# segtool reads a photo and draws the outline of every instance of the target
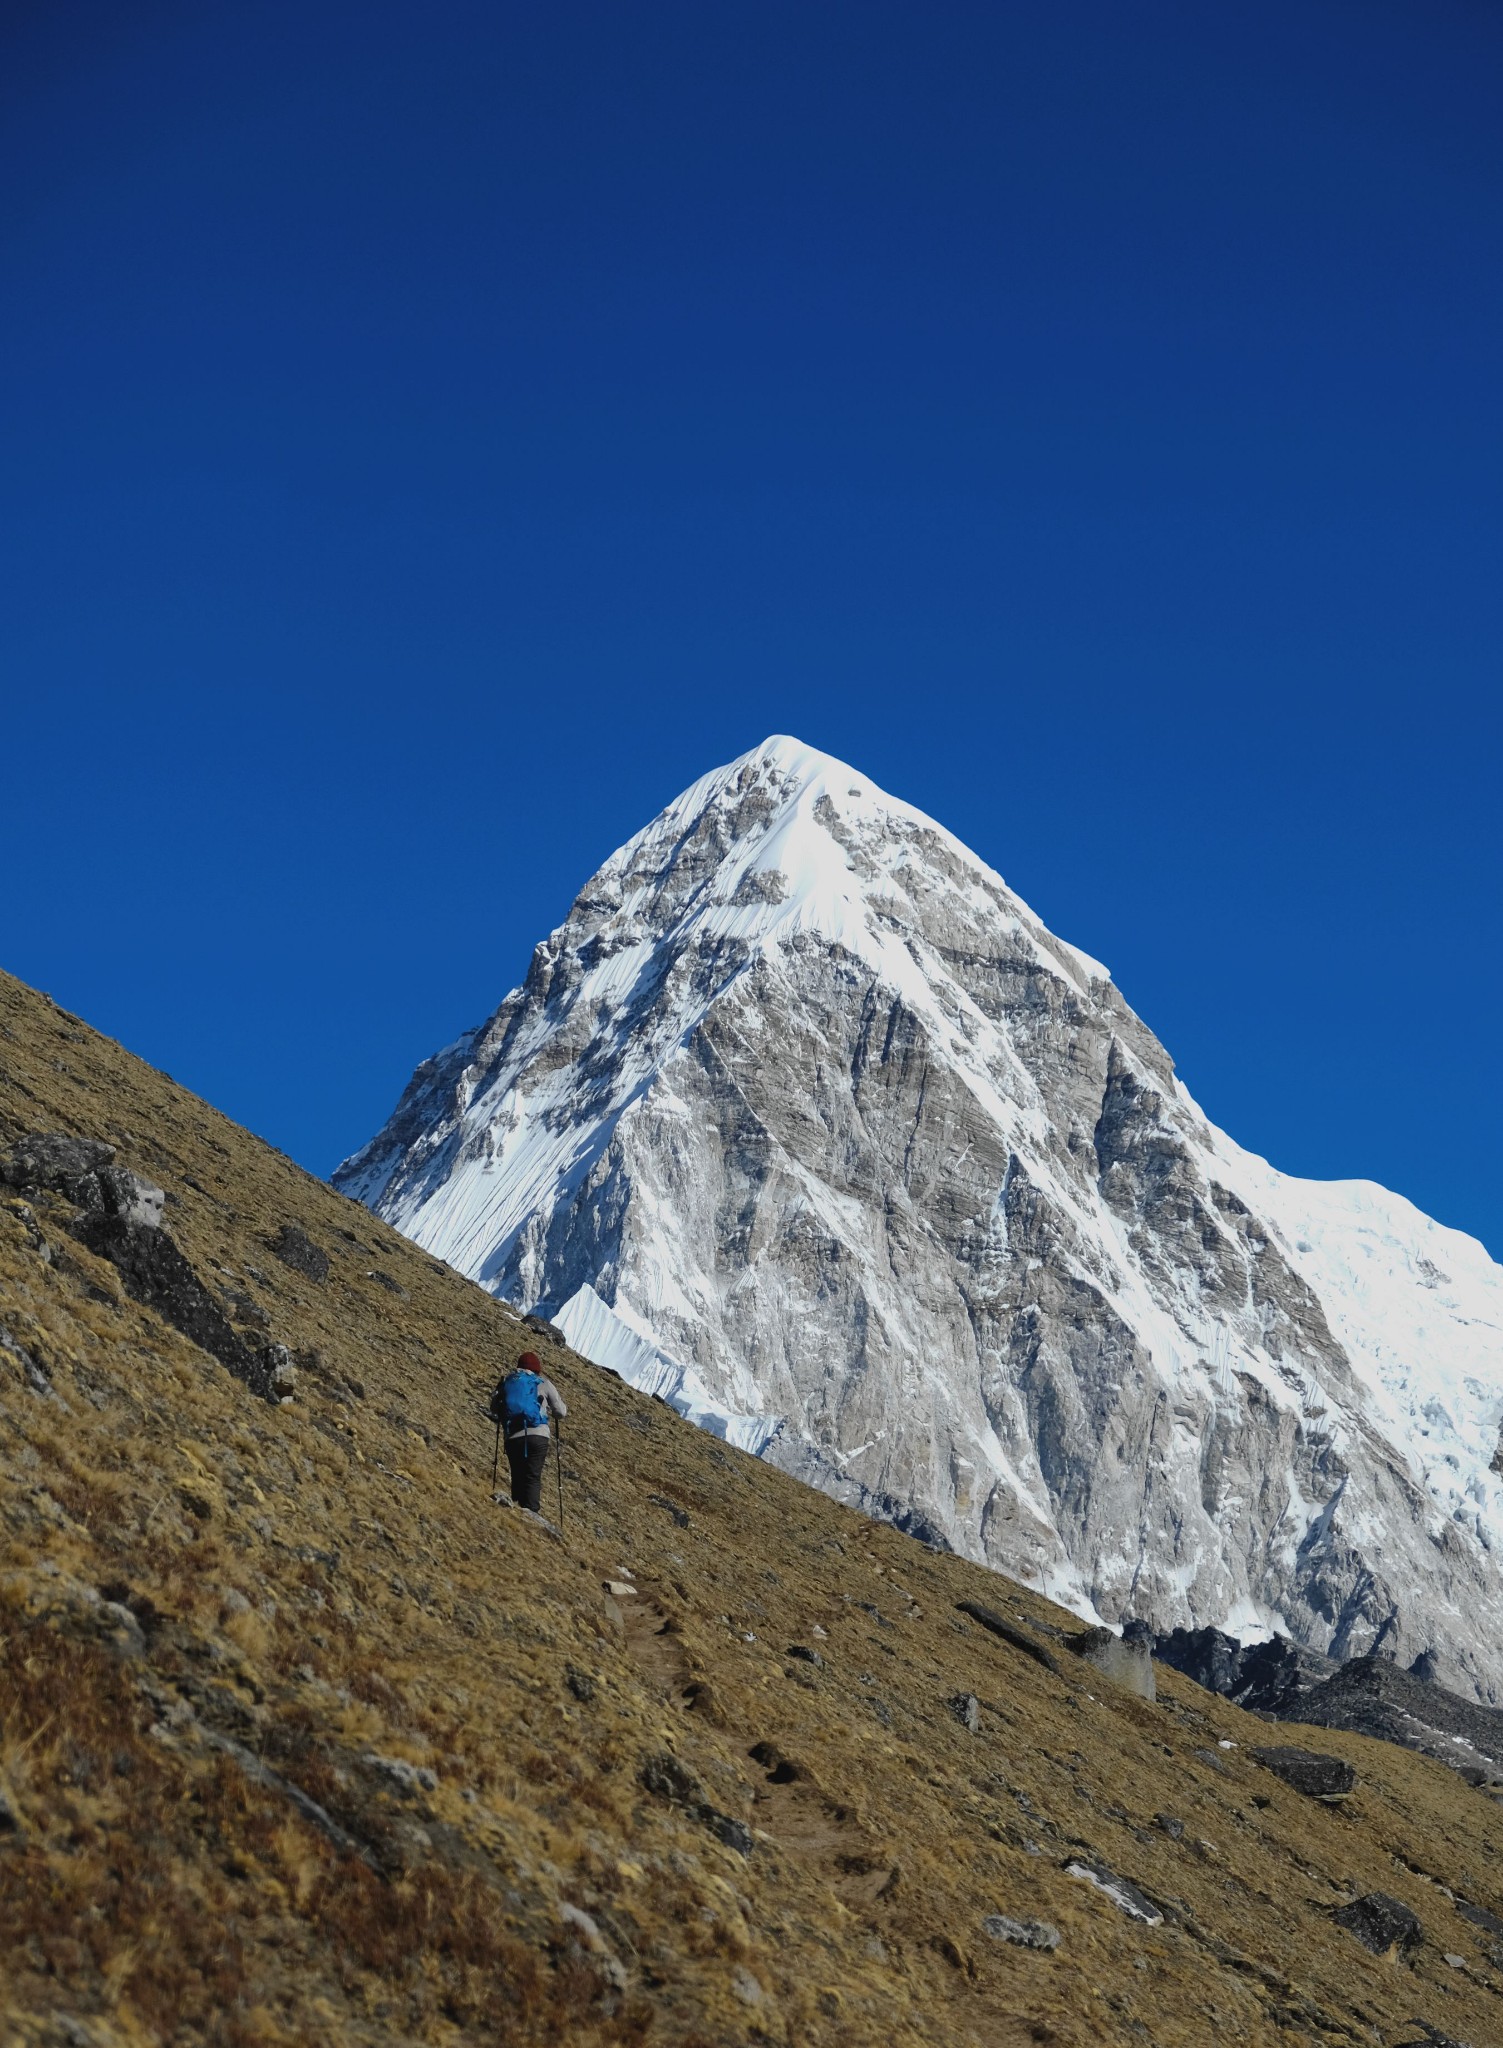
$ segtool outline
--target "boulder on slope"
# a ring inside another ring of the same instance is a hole
[[[1397,1950],[1402,1953],[1418,1945],[1423,1940],[1423,1928],[1418,1916],[1402,1902],[1385,1893],[1374,1891],[1355,1899],[1333,1915],[1335,1923],[1344,1928],[1375,1955],[1385,1955]]]
[[[1113,1684],[1150,1701],[1157,1697],[1149,1645],[1152,1638],[1140,1623],[1131,1636],[1125,1631],[1120,1637],[1110,1628],[1096,1627],[1065,1638],[1065,1648],[1091,1665]]]
[[[1257,1761],[1288,1785],[1305,1796],[1329,1802],[1345,1798],[1356,1784],[1356,1774],[1352,1765],[1343,1759],[1291,1746],[1257,1747],[1250,1752]]]

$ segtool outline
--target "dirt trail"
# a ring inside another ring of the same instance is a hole
[[[720,1708],[721,1694],[692,1666],[678,1621],[643,1588],[621,1601],[627,1651],[643,1682],[677,1714],[679,1753],[704,1774],[723,1772],[727,1761],[744,1761],[754,1780],[746,1817],[753,1829],[780,1850],[816,1868],[832,1893],[849,1911],[872,1910],[896,1892],[901,1874],[895,1860],[876,1836],[861,1826],[851,1807],[821,1789],[816,1761],[788,1754],[773,1741]],[[702,1709],[711,1704],[713,1719]]]

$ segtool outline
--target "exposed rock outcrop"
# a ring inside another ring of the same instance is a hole
[[[1148,1700],[1153,1700],[1156,1695],[1148,1632],[1140,1625],[1129,1624],[1121,1636],[1104,1627],[1094,1628],[1066,1638],[1065,1647],[1098,1670],[1111,1682]]]
[[[60,1133],[30,1134],[14,1144],[0,1168],[0,1180],[25,1195],[54,1194],[74,1207],[67,1226],[77,1242],[112,1264],[131,1298],[155,1312],[264,1399],[290,1399],[296,1375],[286,1346],[252,1346],[237,1332],[206,1285],[163,1224],[164,1191],[131,1170],[115,1165],[116,1150],[109,1143]],[[33,1377],[41,1370],[31,1361]]]
[[[1338,1801],[1349,1795],[1357,1781],[1354,1767],[1346,1760],[1291,1746],[1270,1746],[1253,1749],[1253,1756],[1285,1784],[1305,1796],[1328,1802]]]
[[[1423,1928],[1418,1916],[1401,1902],[1382,1892],[1372,1892],[1364,1895],[1334,1913],[1333,1918],[1375,1955],[1385,1955],[1395,1951],[1404,1952],[1418,1945],[1423,1938]]]
[[[1345,1729],[1427,1754],[1479,1785],[1503,1784],[1503,1712],[1460,1696],[1422,1673],[1435,1668],[1436,1659],[1425,1655],[1407,1672],[1386,1658],[1367,1656],[1338,1664],[1280,1638],[1249,1646],[1209,1627],[1198,1631],[1177,1631],[1154,1640],[1154,1657],[1248,1710],[1286,1721]]]
[[[746,1449],[909,1532],[1027,1578],[1094,1621],[1274,1629],[1331,1658],[1434,1652],[1447,1683],[1503,1699],[1503,1485],[1492,1468],[1503,1412],[1493,1335],[1503,1321],[1503,1276],[1479,1246],[1369,1184],[1295,1182],[1211,1127],[1175,1077],[1171,1059],[1096,962],[1053,936],[993,871],[939,826],[833,759],[779,738],[697,783],[603,865],[495,1015],[419,1068],[388,1126],[335,1177],[430,1251],[565,1332],[572,1345]]]
[[[1279,1636],[1249,1645],[1211,1626],[1195,1630],[1179,1629],[1155,1637],[1151,1654],[1208,1690],[1217,1692],[1251,1711],[1297,1719],[1300,1702],[1341,1667],[1338,1661]]]
[[[311,1241],[304,1230],[297,1223],[285,1222],[269,1244],[269,1249],[288,1268],[320,1283],[327,1278],[330,1268],[328,1253]]]

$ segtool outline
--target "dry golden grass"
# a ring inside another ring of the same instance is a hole
[[[955,1602],[975,1598],[1037,1625],[1068,1622],[1034,1594],[874,1526],[708,1438],[577,1358],[542,1347],[570,1402],[566,1541],[489,1501],[488,1387],[520,1346],[510,1313],[171,1083],[11,980],[0,978],[0,1141],[51,1128],[104,1138],[169,1191],[168,1226],[201,1275],[265,1316],[246,1333],[300,1354],[297,1399],[274,1409],[125,1295],[116,1273],[70,1240],[66,1205],[0,1196],[0,1326],[47,1376],[51,1397],[0,1347],[0,1799],[19,1824],[0,1835],[0,2041],[22,2043],[565,2043],[985,2044],[1405,2042],[1424,2038],[1413,2017],[1477,2048],[1503,2043],[1503,1975],[1457,1898],[1503,1912],[1498,1807],[1423,1758],[1326,1730],[1307,1738],[1357,1765],[1359,1790],[1339,1809],[1302,1801],[1249,1760],[1266,1727],[1166,1672],[1153,1706],[1119,1693],[1065,1655],[1054,1676],[960,1617]],[[1408,1962],[1370,1958],[1330,1916],[1369,1888],[1401,1896],[1422,1916],[1427,1940]],[[1163,1925],[1135,1924],[1063,1868],[1075,1856],[1109,1864],[1161,1904]],[[268,1243],[291,1220],[331,1255],[323,1283],[280,1265]],[[1057,1925],[1054,1954],[999,1945],[981,1927],[993,1912]],[[956,1692],[981,1698],[979,1736],[948,1711]],[[609,1609],[601,1583],[626,1571],[640,1590]],[[748,1857],[716,1833],[734,1820],[754,1831]],[[822,1667],[787,1658],[793,1642],[819,1647]]]

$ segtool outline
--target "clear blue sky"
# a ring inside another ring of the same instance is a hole
[[[1105,960],[1218,1122],[1290,1171],[1377,1177],[1503,1252],[1498,1072],[1500,663],[1503,642],[1503,15],[1482,0],[1263,0],[1263,4],[721,4],[70,4],[6,11],[0,43],[0,774],[5,853],[0,960],[323,1173],[383,1120],[415,1061],[493,1008],[597,861],[695,775],[781,729],[826,748],[936,815],[993,862],[1059,932]]]

